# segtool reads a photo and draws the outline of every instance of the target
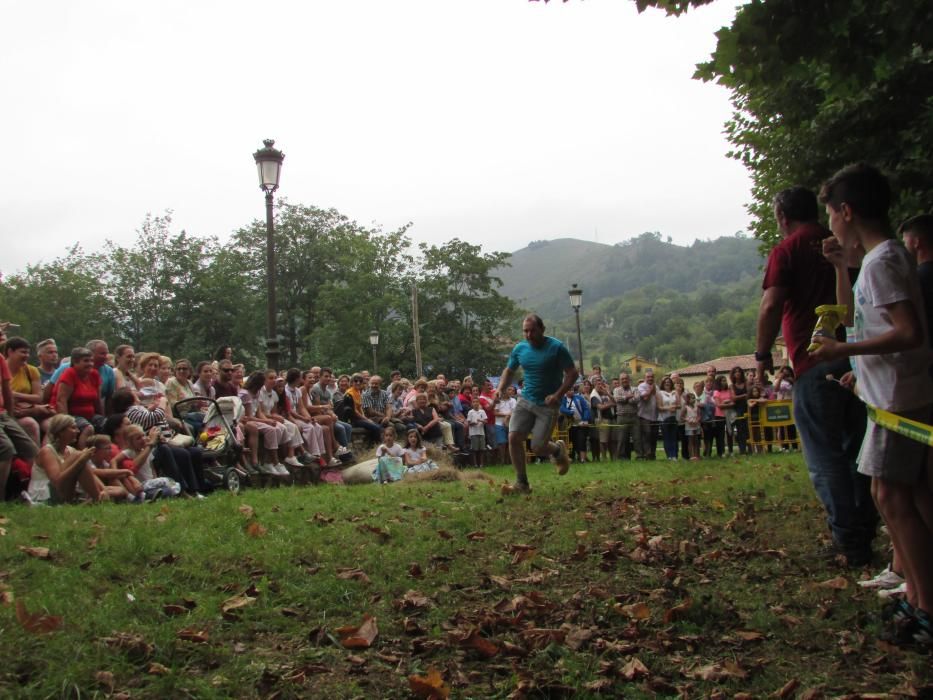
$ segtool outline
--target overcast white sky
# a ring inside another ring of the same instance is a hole
[[[335,208],[357,221],[390,229],[412,220],[412,238],[439,243],[457,236],[493,250],[515,251],[533,240],[573,236],[612,244],[651,229],[684,244],[745,230],[750,183],[743,166],[727,158],[722,126],[731,113],[725,89],[691,80],[695,65],[714,50],[716,29],[732,22],[736,0],[721,0],[675,19],[652,9],[639,16],[632,0],[572,0],[568,3],[519,0],[413,0],[175,1],[32,0],[3,2],[0,35],[0,113],[6,165],[0,171],[0,271],[9,274],[32,262],[51,260],[76,241],[92,252],[108,238],[129,243],[146,213],[173,209],[176,230],[223,237],[265,214],[251,153],[271,137],[286,154],[280,193],[292,202]]]

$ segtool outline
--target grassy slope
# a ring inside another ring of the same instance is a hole
[[[141,698],[182,697],[410,697],[407,675],[439,669],[456,697],[504,697],[523,686],[527,697],[588,696],[602,683],[610,695],[747,693],[770,694],[794,679],[829,696],[933,684],[929,659],[876,642],[877,598],[858,589],[851,574],[842,589],[818,585],[839,573],[809,557],[825,528],[799,457],[770,456],[706,462],[586,465],[559,480],[547,465],[532,468],[533,496],[502,498],[499,486],[508,474],[502,467],[488,470],[497,483],[476,480],[342,488],[279,489],[144,506],[34,508],[6,505],[0,548],[0,586],[34,611],[63,617],[62,630],[40,636],[21,629],[11,604],[0,608],[0,653],[6,662],[0,675],[0,696],[77,697],[107,690],[112,675],[114,690]],[[370,649],[347,650],[330,643],[337,627],[360,624],[363,612],[376,616],[380,635]],[[221,603],[246,591],[256,594],[250,604],[224,619]],[[100,641],[119,632],[140,635],[146,644],[135,650]],[[406,607],[399,599],[412,589],[429,599],[426,607]],[[29,557],[16,547],[47,546],[53,553],[50,561]],[[337,578],[338,567],[360,568],[370,582]],[[182,628],[206,633],[205,643],[180,640]],[[534,556],[518,562],[515,544],[534,546]],[[266,533],[256,538],[245,529],[249,521],[261,523]],[[256,510],[252,520],[237,509],[246,503]],[[489,639],[499,647],[495,653],[476,638]],[[634,657],[647,668],[646,676],[635,670]]]

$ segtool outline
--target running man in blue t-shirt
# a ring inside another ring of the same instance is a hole
[[[523,390],[512,413],[509,424],[509,451],[516,475],[515,491],[530,492],[526,469],[525,442],[530,433],[532,451],[540,457],[549,457],[556,463],[558,474],[565,474],[569,467],[567,448],[562,440],[550,441],[553,424],[557,414],[561,397],[573,386],[578,376],[571,354],[565,345],[555,338],[544,335],[545,327],[541,318],[533,313],[523,319],[523,340],[514,346],[498,386],[500,399],[505,399],[515,371],[521,365],[524,373]]]

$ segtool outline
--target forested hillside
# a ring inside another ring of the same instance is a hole
[[[739,236],[724,237],[711,241],[696,241],[690,246],[679,246],[662,240],[661,233],[650,232],[619,244],[609,245],[571,239],[533,242],[527,247],[513,253],[509,259],[510,267],[496,271],[504,282],[500,292],[522,306],[549,318],[562,318],[572,314],[566,291],[576,282],[584,291],[584,312],[588,315],[600,301],[622,295],[652,284],[660,288],[689,293],[708,283],[720,287],[751,277],[758,278],[763,261],[756,240]]]
[[[662,241],[660,234],[650,232],[615,247],[570,239],[534,243],[510,256],[511,267],[497,272],[504,278],[502,292],[524,308],[541,313],[549,327],[549,332],[567,343],[577,357],[576,327],[566,291],[576,282],[584,291],[581,324],[587,369],[594,361],[603,364],[608,371],[617,371],[622,359],[636,353],[660,361],[667,367],[680,366],[721,356],[753,352],[763,259],[756,240],[737,236],[698,242],[686,247]]]

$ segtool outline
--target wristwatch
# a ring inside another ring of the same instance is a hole
[[[772,359],[771,351],[765,352],[760,352],[756,351],[754,354],[755,362],[764,362]]]

